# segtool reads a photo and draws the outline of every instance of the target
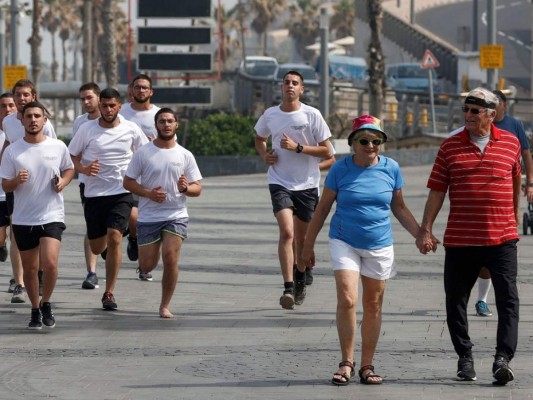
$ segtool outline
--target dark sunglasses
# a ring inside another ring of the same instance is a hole
[[[465,106],[463,106],[462,109],[463,112],[466,113],[469,111],[471,112],[469,113],[476,115],[481,113],[487,110],[486,108],[476,109],[477,108],[472,108]]]
[[[358,140],[358,143],[364,146],[366,146],[370,144],[371,143],[375,146],[379,146],[384,142],[380,139],[374,139],[370,141],[370,140],[363,138],[362,138]]]

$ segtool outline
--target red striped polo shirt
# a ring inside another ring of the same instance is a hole
[[[514,213],[513,190],[513,177],[521,174],[520,159],[520,144],[515,135],[491,125],[491,136],[483,154],[471,140],[466,130],[446,139],[441,145],[426,187],[441,192],[449,192],[450,210],[444,237],[444,247],[482,246],[498,245],[518,237],[517,226]]]

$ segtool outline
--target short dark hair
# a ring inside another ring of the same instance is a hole
[[[106,88],[100,92],[99,99],[116,99],[120,101],[121,101],[121,96],[119,92],[116,89],[112,88]]]
[[[304,82],[304,79],[302,75],[298,71],[294,70],[289,70],[291,71],[286,72],[284,76],[283,77],[283,81],[285,81],[286,76],[289,75],[297,75],[300,79],[303,86]]]
[[[94,82],[88,82],[79,87],[79,92],[80,92],[88,90],[92,90],[98,97],[100,95],[101,91],[100,87]]]
[[[505,94],[500,90],[493,90],[492,93],[496,95],[502,102],[507,102],[507,98]]]
[[[150,86],[151,89],[152,85],[152,81],[151,77],[145,74],[139,74],[133,78],[131,82],[131,86],[133,87],[136,81],[142,79],[142,80],[146,80],[149,82]]]
[[[0,99],[7,98],[13,98],[13,94],[10,92],[5,92],[0,95]]]
[[[175,117],[176,121],[178,121],[178,117],[175,111],[167,107],[163,107],[157,111],[154,117],[154,121],[156,125],[159,115],[163,114],[164,113],[171,113]]]
[[[15,93],[17,87],[27,87],[31,89],[31,93],[36,96],[37,96],[36,87],[35,89],[35,84],[31,81],[27,79],[21,79],[17,81],[13,87],[12,92],[13,93]]]
[[[30,108],[38,108],[42,110],[44,116],[48,117],[48,111],[45,106],[41,103],[37,101],[33,101],[28,103],[23,106],[22,115],[24,115],[26,110]]]

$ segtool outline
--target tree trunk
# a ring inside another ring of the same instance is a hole
[[[112,0],[104,0],[103,5],[103,16],[105,20],[103,24],[104,31],[103,46],[103,67],[108,87],[116,88],[118,83],[118,68],[117,55],[115,43],[115,23],[114,16],[112,12]]]
[[[83,6],[82,13],[83,17],[82,30],[83,28],[82,36],[83,44],[82,55],[83,59],[82,72],[82,83],[93,81],[93,71],[92,64],[93,66],[92,55],[93,42],[92,39],[92,22],[92,0],[83,0]]]
[[[34,84],[37,90],[40,77],[41,69],[41,46],[42,38],[40,34],[41,19],[42,9],[42,4],[41,0],[33,0],[32,34],[28,40],[31,48],[31,59],[32,79]]]
[[[381,43],[382,16],[383,14],[381,0],[368,0],[368,7],[369,24],[371,32],[370,42],[368,48],[368,73],[369,79],[368,83],[369,89],[369,110],[370,114],[380,118],[382,111],[386,82],[385,84],[384,60]]]

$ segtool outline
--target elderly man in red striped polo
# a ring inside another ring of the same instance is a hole
[[[465,127],[461,132],[446,139],[440,146],[427,186],[430,190],[426,204],[423,219],[416,243],[422,254],[429,251],[425,243],[430,241],[434,221],[442,206],[447,192],[449,193],[450,210],[443,243],[445,249],[444,282],[446,301],[447,323],[454,348],[459,357],[457,376],[460,380],[471,381],[476,380],[472,350],[473,345],[468,334],[467,305],[471,290],[475,283],[480,269],[485,266],[490,270],[495,291],[498,319],[496,352],[492,368],[493,384],[504,385],[515,378],[509,364],[515,353],[518,335],[519,303],[516,281],[517,277],[517,226],[521,188],[520,144],[515,135],[496,127],[493,123],[499,98],[485,88],[476,88],[466,96],[463,107]]]

